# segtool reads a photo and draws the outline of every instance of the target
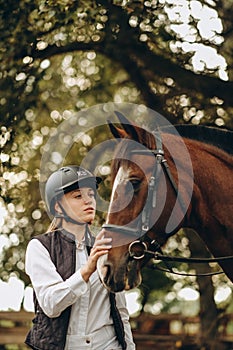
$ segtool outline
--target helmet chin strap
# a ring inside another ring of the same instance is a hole
[[[88,224],[90,223],[80,222],[68,216],[65,210],[61,204],[60,202],[57,202],[62,212],[63,213],[59,213],[56,211],[55,217],[58,218],[64,219],[65,221],[81,226]]]

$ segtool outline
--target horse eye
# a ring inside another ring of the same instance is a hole
[[[139,179],[131,179],[130,182],[134,190],[134,192],[137,192],[139,190],[141,182]]]
[[[130,193],[134,192],[134,193],[138,192],[140,187],[141,181],[139,179],[131,178],[133,179],[128,179],[125,184],[125,189],[126,193]]]

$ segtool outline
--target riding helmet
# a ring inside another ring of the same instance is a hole
[[[45,186],[45,200],[47,207],[52,215],[56,215],[55,214],[54,206],[56,201],[66,193],[81,187],[90,187],[96,190],[98,186],[102,179],[93,175],[90,171],[83,168],[79,166],[73,165],[68,165],[70,166],[65,166],[52,173],[48,179]]]

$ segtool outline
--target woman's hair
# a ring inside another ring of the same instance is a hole
[[[49,232],[58,230],[61,226],[62,220],[61,218],[57,218],[55,217],[50,224],[46,232]]]

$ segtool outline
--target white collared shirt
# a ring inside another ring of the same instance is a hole
[[[52,318],[60,315],[63,310],[72,304],[71,314],[67,334],[67,343],[65,349],[70,350],[78,349],[105,350],[116,350],[121,349],[116,339],[112,319],[110,316],[110,309],[109,294],[100,281],[97,271],[94,272],[87,283],[83,279],[80,272],[80,268],[87,262],[87,254],[86,249],[82,246],[76,249],[76,272],[64,282],[51,259],[49,253],[39,240],[34,239],[29,242],[26,253],[25,269],[30,278],[39,303],[42,309],[47,316]],[[127,345],[127,350],[134,350],[135,346],[133,342],[129,321],[124,292],[116,293],[116,302],[124,325]]]

